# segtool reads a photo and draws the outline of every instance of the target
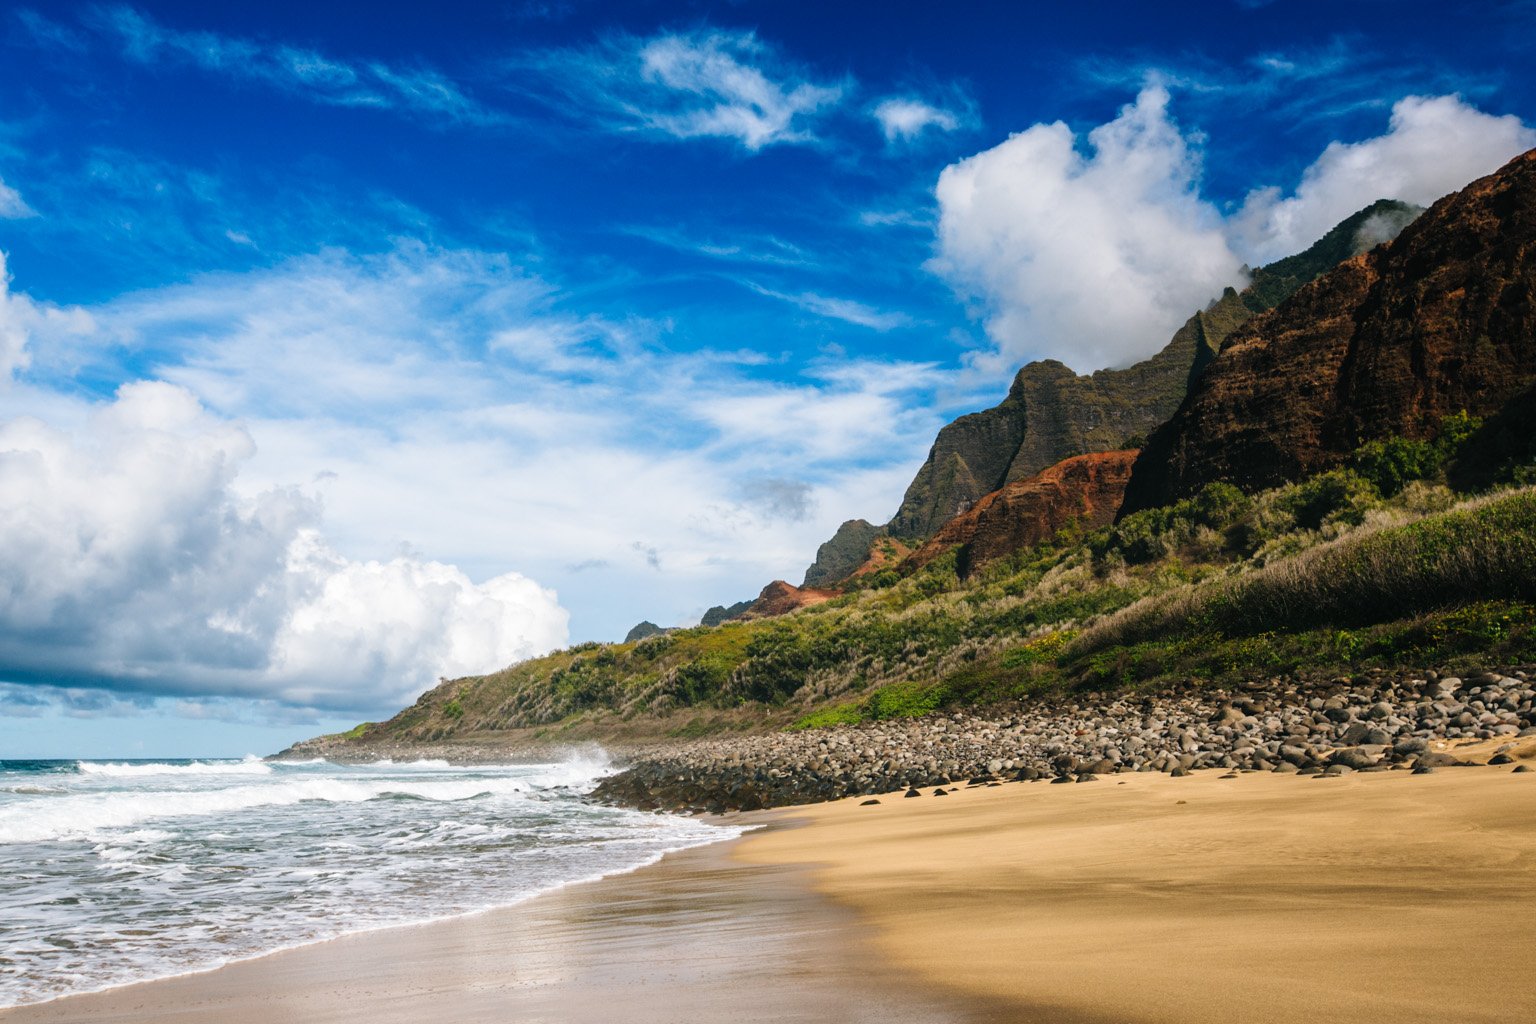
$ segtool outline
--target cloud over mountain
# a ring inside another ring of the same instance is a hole
[[[940,214],[936,254],[930,265],[976,306],[990,338],[1008,362],[1056,357],[1081,372],[1129,363],[1155,352],[1187,317],[1230,285],[1242,284],[1244,264],[1255,266],[1300,251],[1346,217],[1382,197],[1426,205],[1536,145],[1536,133],[1514,116],[1492,117],[1454,96],[1404,98],[1394,105],[1386,133],[1357,142],[1335,141],[1308,167],[1289,196],[1277,187],[1256,188],[1229,217],[1201,194],[1201,137],[1169,116],[1170,92],[1160,84],[1149,84],[1114,119],[1087,132],[1086,146],[1064,122],[1036,124],[995,147],[946,167],[935,188]]]
[[[1382,135],[1352,143],[1335,141],[1307,168],[1295,190],[1287,196],[1277,186],[1253,190],[1230,223],[1235,246],[1255,265],[1289,255],[1304,248],[1346,217],[1380,198],[1394,199],[1425,206],[1493,170],[1525,150],[1536,147],[1536,132],[1512,115],[1495,117],[1478,110],[1454,95],[1433,97],[1409,96],[1393,105],[1388,130]]]
[[[1228,248],[1219,212],[1199,195],[1200,154],[1168,114],[1169,93],[1159,86],[1148,87],[1113,120],[1090,131],[1086,153],[1066,123],[1037,124],[997,146],[945,168],[935,189],[941,213],[934,267],[962,293],[979,301],[989,336],[1009,359],[1055,357],[1082,371],[1134,361],[1164,343],[1175,326],[1225,286],[1240,281],[1242,260]]]

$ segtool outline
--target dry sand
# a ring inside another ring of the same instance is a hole
[[[898,968],[960,994],[1010,1002],[1019,1021],[1095,1020],[1129,1022],[1504,1021],[1529,1018],[1536,1000],[1536,773],[1513,774],[1507,766],[1319,778],[1249,774],[1227,780],[1210,771],[1179,779],[1153,774],[1110,776],[1081,785],[1015,784],[912,799],[886,796],[878,806],[861,806],[858,798],[794,811],[809,827],[747,838],[737,856],[759,864],[813,863],[817,888],[861,913],[879,950]]]

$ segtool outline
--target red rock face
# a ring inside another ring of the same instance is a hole
[[[1137,454],[1135,449],[1087,454],[1064,460],[1031,477],[1010,484],[981,498],[970,510],[951,519],[907,561],[910,567],[923,566],[957,545],[964,545],[960,574],[965,575],[978,566],[1047,540],[1074,520],[1090,530],[1112,522],[1120,506]]]
[[[799,588],[781,580],[776,580],[765,587],[756,601],[737,618],[744,619],[779,616],[812,605],[821,603],[839,595],[838,591],[809,588]]]
[[[1536,380],[1536,150],[1431,207],[1392,243],[1347,261],[1276,308],[1233,331],[1172,419],[1149,438],[1127,489],[1124,512],[1168,504],[1220,479],[1257,491],[1340,465],[1361,443],[1393,436],[1431,437],[1444,416],[1464,410],[1480,416],[1495,413]]]

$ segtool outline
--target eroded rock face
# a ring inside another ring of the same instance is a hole
[[[1346,261],[1275,308],[1233,331],[1170,422],[1153,433],[1136,464],[1123,511],[1160,506],[1193,494],[1210,481],[1225,480],[1251,490],[1271,487],[1340,465],[1361,443],[1393,436],[1430,437],[1446,415],[1464,410],[1482,416],[1497,413],[1536,381],[1536,150],[1432,206],[1391,243]]]
[[[765,587],[758,598],[740,617],[745,618],[757,618],[783,615],[807,606],[821,603],[839,595],[836,591],[796,587],[782,580],[776,580]]]
[[[980,499],[970,510],[950,520],[910,558],[909,565],[923,566],[955,546],[962,546],[960,570],[962,577],[978,566],[1047,540],[1070,523],[1079,522],[1088,530],[1112,523],[1120,506],[1137,454],[1136,449],[1094,453],[1066,459],[1031,477],[1010,484]]]
[[[964,416],[943,428],[887,529],[897,538],[928,539],[943,525],[1004,485],[1032,477],[1063,459],[1088,452],[1120,449],[1128,438],[1147,433],[1173,413],[1185,393],[1188,379],[1214,353],[1214,343],[1250,314],[1233,291],[1209,310],[1196,314],[1158,356],[1122,370],[1104,370],[1082,377],[1057,361],[1033,362],[1020,370],[1006,399],[995,408]]]

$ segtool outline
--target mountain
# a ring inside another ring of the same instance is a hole
[[[1088,531],[1114,522],[1137,454],[1136,449],[1084,454],[1061,462],[1029,478],[1011,483],[979,500],[973,507],[948,521],[909,559],[907,565],[914,568],[926,565],[950,549],[960,547],[956,572],[964,580],[975,568],[1046,541],[1072,523]]]
[[[1396,437],[1421,439],[1433,436],[1446,416],[1463,411],[1479,417],[1497,413],[1536,381],[1536,150],[1433,205],[1390,243],[1351,258],[1230,334],[1169,422],[1152,433],[1133,470],[1122,514],[1169,504],[1220,480],[1253,491],[1308,477],[1343,464],[1362,443]]]
[[[744,600],[728,606],[713,606],[703,614],[700,624],[706,626],[714,626],[729,620],[746,611],[753,604],[753,600]]]
[[[663,635],[671,630],[661,627],[649,620],[645,620],[635,625],[626,635],[623,642],[631,643],[654,636]]]
[[[620,644],[584,643],[483,676],[444,681],[391,719],[295,746],[288,756],[485,756],[481,744],[628,742],[881,721],[1059,694],[1075,702],[1085,689],[1250,687],[1262,677],[1302,693],[1327,681],[1430,665],[1446,675],[1536,663],[1536,416],[1536,152],[1427,210],[1393,242],[1352,257],[1260,314],[1251,310],[1312,272],[1312,266],[1281,261],[1192,319],[1159,361],[1080,379],[1056,363],[1025,367],[1009,415],[963,419],[940,440],[998,438],[1014,448],[988,465],[1006,479],[1052,423],[1098,423],[1064,408],[1040,419],[1043,393],[1102,399],[1136,371],[1163,385],[1186,359],[1194,387],[1139,455],[1125,449],[1077,454],[997,487],[936,528],[913,558],[904,537],[854,522],[823,561],[847,566],[869,536],[870,554],[837,589],[773,583],[737,619]],[[1390,231],[1411,212],[1374,207],[1329,237],[1351,251]],[[1463,408],[1481,417],[1420,443]],[[1354,454],[1356,472],[1318,474]],[[1121,486],[1155,498],[1116,502]],[[1228,330],[1209,366],[1197,361]],[[1372,437],[1383,442],[1361,454],[1353,446]]]
[[[1079,375],[1053,359],[1031,363],[1020,369],[1005,400],[994,408],[964,416],[942,429],[886,531],[897,538],[927,540],[946,522],[998,488],[1028,478],[1068,458],[1090,452],[1135,447],[1145,435],[1171,417],[1228,335],[1257,313],[1267,311],[1340,262],[1394,234],[1422,211],[1407,204],[1383,199],[1347,218],[1305,251],[1256,270],[1242,293],[1231,289],[1189,319],[1158,354],[1133,366]],[[845,534],[853,520],[830,542],[841,551],[869,532],[862,529]],[[819,552],[816,583],[831,583]],[[852,560],[851,556],[839,559],[838,567]]]
[[[816,559],[805,572],[802,587],[815,587],[833,584],[849,577],[867,560],[876,540],[885,534],[885,530],[861,519],[845,521],[830,539],[818,548]]]

